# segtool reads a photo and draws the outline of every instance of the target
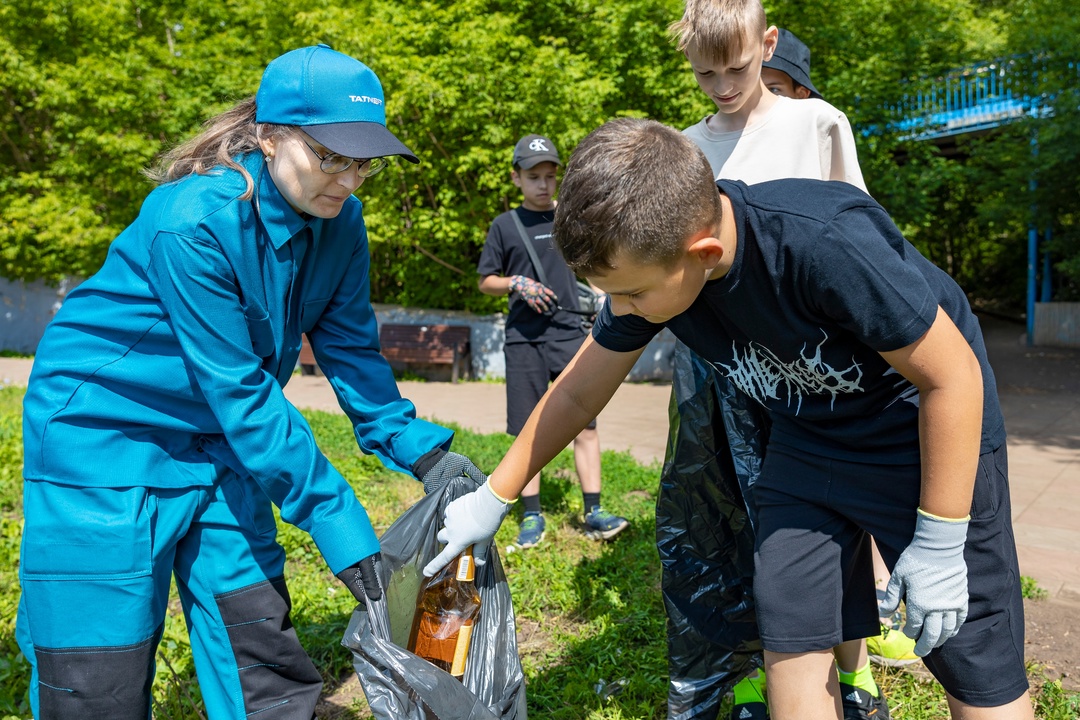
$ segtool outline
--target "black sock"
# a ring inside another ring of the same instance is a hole
[[[532,513],[541,514],[541,507],[539,494],[533,495],[522,495],[520,499],[522,500],[525,514]]]
[[[585,514],[588,514],[594,507],[598,507],[600,504],[600,492],[593,493],[583,492]]]

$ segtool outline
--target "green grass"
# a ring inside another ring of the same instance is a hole
[[[1035,600],[1043,599],[1048,596],[1048,592],[1043,588],[1039,587],[1036,580],[1028,576],[1021,576],[1021,590],[1023,598]]]
[[[520,649],[527,680],[530,717],[543,720],[658,720],[666,716],[667,678],[665,616],[660,594],[653,517],[659,468],[641,466],[627,454],[604,453],[604,507],[631,519],[632,527],[611,544],[587,541],[577,529],[583,507],[570,452],[564,452],[545,470],[542,497],[549,531],[544,546],[526,553],[502,553],[518,616]],[[0,719],[29,718],[27,702],[28,666],[13,640],[18,594],[16,571],[21,527],[21,388],[0,388],[0,567],[6,568],[0,575]],[[352,675],[351,658],[340,642],[353,605],[352,598],[329,573],[309,535],[282,523],[279,538],[288,555],[288,579],[294,605],[293,619],[301,639],[330,688]],[[325,453],[352,483],[381,534],[403,510],[423,495],[419,482],[386,470],[373,458],[358,454],[348,421],[341,415],[305,412]],[[179,603],[174,599],[158,655],[154,697],[156,720],[196,720],[204,716]],[[948,716],[941,686],[901,671],[874,671],[898,719],[923,720]],[[1029,668],[1039,719],[1074,720],[1080,713],[1080,697],[1044,680],[1040,668]],[[492,468],[511,443],[505,434],[480,435],[458,429],[454,449],[470,456],[482,468]],[[503,550],[514,541],[519,508],[498,532],[497,543]],[[356,710],[334,716],[340,719],[367,717],[361,700]],[[1038,587],[1028,581],[1024,591],[1029,597]]]

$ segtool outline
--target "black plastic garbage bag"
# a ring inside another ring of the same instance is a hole
[[[657,544],[662,566],[662,588],[667,614],[669,676],[668,713],[669,720],[716,719],[722,698],[738,680],[762,664],[752,589],[754,537],[749,499],[763,459],[769,424],[761,407],[680,342],[674,355],[671,429],[657,503]]]
[[[436,536],[447,503],[477,487],[467,477],[454,478],[440,490],[426,496],[400,516],[380,538],[382,561],[378,569],[385,591],[381,600],[356,607],[342,643],[353,651],[353,663],[375,718],[388,720],[527,720],[524,676],[518,654],[511,595],[496,547],[491,547],[486,564],[476,568],[475,581],[481,597],[481,612],[474,623],[464,679],[460,680],[406,650],[424,565],[439,552]]]

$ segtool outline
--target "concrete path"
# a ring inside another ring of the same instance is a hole
[[[1080,606],[1080,350],[1026,347],[1021,341],[1022,326],[983,319],[988,348],[997,378],[1007,427],[1014,524],[1022,574],[1031,576],[1057,601]],[[602,448],[627,451],[643,463],[662,463],[667,435],[669,385],[624,384],[598,419]],[[415,403],[419,416],[456,424],[482,433],[505,431],[505,387],[501,384],[481,382],[446,383],[430,382],[401,382],[401,393]],[[296,406],[335,412],[340,411],[329,385],[322,376],[297,376],[286,386],[285,394]],[[25,385],[32,361],[0,357],[0,384]]]

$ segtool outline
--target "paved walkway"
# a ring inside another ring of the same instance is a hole
[[[1080,351],[1027,347],[1021,343],[1022,326],[984,319],[988,350],[997,376],[1008,432],[1014,525],[1022,574],[1034,577],[1053,599],[1080,607]],[[602,447],[629,452],[642,463],[660,463],[663,459],[667,434],[668,385],[624,384],[598,420]],[[400,390],[415,403],[419,415],[485,433],[505,431],[505,386],[483,382],[451,383],[401,382]],[[340,411],[328,383],[322,376],[295,376],[286,388],[286,396],[297,406],[334,412]],[[0,358],[0,384],[26,385],[30,361]]]

